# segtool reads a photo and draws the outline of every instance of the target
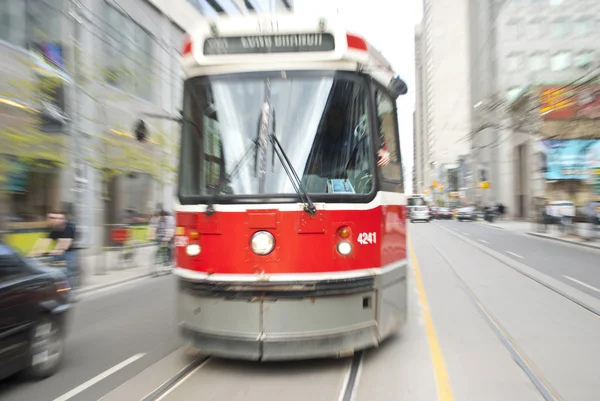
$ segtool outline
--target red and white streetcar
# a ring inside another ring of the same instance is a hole
[[[406,84],[394,74],[388,62],[361,37],[349,32],[338,18],[312,18],[293,15],[254,15],[203,22],[185,40],[183,58],[185,76],[181,146],[176,215],[177,226],[176,251],[178,286],[178,320],[181,332],[194,346],[211,355],[252,360],[277,360],[350,355],[356,351],[377,345],[405,324],[407,317],[407,294],[406,203],[401,166],[396,103],[397,97],[406,93]]]

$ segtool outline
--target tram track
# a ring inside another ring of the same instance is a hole
[[[168,394],[180,384],[209,362],[211,358],[210,356],[198,356],[196,359],[179,371],[141,400],[142,401],[157,401],[164,400]]]
[[[143,398],[140,401],[166,401],[171,393],[181,384],[197,373],[200,369],[205,368],[209,362],[216,359],[210,356],[198,355],[195,359]],[[350,360],[341,385],[337,401],[353,401],[356,395],[363,364],[364,351],[359,351],[354,354]]]
[[[532,361],[518,345],[515,340],[499,321],[484,305],[475,293],[463,279],[455,267],[442,249],[434,243],[431,239],[426,238],[436,252],[446,263],[459,284],[477,311],[510,354],[516,364],[520,367],[543,398],[545,401],[564,401],[564,399],[552,386]],[[553,289],[524,273],[516,269],[514,269],[523,275],[563,296],[559,291]],[[467,241],[449,230],[444,229],[465,242]],[[496,259],[508,266],[505,262],[497,258]],[[573,301],[569,297],[564,297]],[[577,301],[576,303],[581,306]]]
[[[437,224],[436,226],[441,228],[462,241],[473,246],[479,250],[510,268],[525,277],[531,280],[579,306],[580,307],[597,316],[600,317],[600,309],[581,301],[575,297],[570,295],[553,285],[524,271],[520,268],[515,266],[515,263],[509,263],[502,257],[498,256],[497,252],[472,240],[441,225]],[[437,249],[435,245],[432,246]]]

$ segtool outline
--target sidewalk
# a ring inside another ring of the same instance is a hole
[[[500,229],[505,229],[510,231],[522,233],[526,233],[531,231],[535,231],[536,224],[528,221],[512,220],[508,220],[496,219],[493,224],[482,220],[478,222],[482,224],[488,225],[488,226]]]
[[[583,223],[576,223],[576,230],[575,235],[567,235],[562,233],[557,227],[549,226],[547,232],[538,232],[539,226],[536,222],[513,220],[497,220],[493,223],[488,223],[482,220],[481,223],[495,228],[504,229],[514,232],[525,234],[541,238],[563,242],[595,249],[600,249],[600,232],[594,232],[590,230],[590,225]],[[587,238],[593,238],[591,241]]]
[[[594,249],[600,250],[600,233],[590,231],[586,224],[578,223],[577,226],[577,235],[566,235],[561,233],[555,228],[549,228],[546,233],[542,233],[533,231],[527,232],[527,234],[535,237],[553,240]],[[591,240],[586,238],[594,238]]]
[[[142,278],[150,275],[156,249],[155,245],[135,247],[133,262],[126,265],[119,263],[118,256],[118,251],[103,251],[97,255],[81,255],[81,265],[82,269],[81,276],[81,286],[78,291],[80,294]]]

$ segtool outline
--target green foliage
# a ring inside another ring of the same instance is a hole
[[[133,172],[149,174],[162,185],[173,183],[176,178],[179,143],[179,128],[176,124],[168,123],[171,131],[167,132],[161,126],[150,133],[151,142],[139,143],[131,136],[122,136],[107,131],[95,136],[92,146],[97,149],[91,153],[98,156],[86,155],[86,162],[93,168],[101,172],[103,182],[107,184],[113,180],[115,176]],[[65,135],[45,133],[38,130],[39,116],[35,110],[15,108],[19,121],[12,126],[0,128],[1,155],[6,154],[32,165],[55,168],[64,165],[64,161],[69,159],[71,148],[71,139]],[[116,69],[109,70],[87,61],[81,50],[77,49],[76,58],[79,62],[78,73],[75,79],[82,85],[95,79],[104,82],[123,83],[127,89],[136,87],[138,93],[151,83],[157,80],[150,71],[137,76],[123,64]],[[37,107],[41,101],[51,101],[53,92],[63,83],[60,79],[44,77],[35,79],[15,79],[7,81],[9,88],[3,92],[2,96],[26,106]],[[103,108],[108,104],[129,99],[131,95],[122,91],[112,91],[101,100],[86,90],[88,96],[98,103],[98,107]],[[0,189],[6,181],[11,165],[5,161],[0,164]],[[96,123],[101,126],[106,122],[103,116],[100,121],[89,116],[80,115],[79,117]],[[24,57],[21,61],[26,69],[34,65],[29,58]],[[131,127],[109,127],[125,133],[130,131]]]

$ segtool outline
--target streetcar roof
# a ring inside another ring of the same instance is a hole
[[[337,70],[360,71],[370,75],[386,87],[393,83],[398,96],[406,93],[406,84],[396,76],[389,61],[361,36],[348,29],[346,23],[338,17],[313,17],[290,14],[275,14],[264,15],[256,14],[241,16],[228,16],[199,22],[186,37],[183,48],[183,69],[186,77],[234,72],[285,70]]]

